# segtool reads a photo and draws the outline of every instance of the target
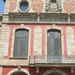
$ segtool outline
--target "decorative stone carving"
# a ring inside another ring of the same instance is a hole
[[[50,8],[50,0],[46,0],[46,10],[47,12]]]
[[[39,14],[40,18],[39,16],[40,20],[40,21],[44,21],[55,22],[68,22],[68,14],[66,13],[67,14],[59,13],[41,13]]]
[[[61,5],[62,1],[60,0],[56,0],[56,2],[51,2],[51,0],[46,0],[46,4],[45,8],[46,12],[53,12],[51,13],[56,12],[62,12],[62,3]]]
[[[74,67],[71,67],[71,73],[74,73]]]
[[[39,73],[39,67],[36,67],[36,73]]]
[[[37,13],[9,13],[9,21],[37,21]]]
[[[57,7],[59,11],[62,11],[62,8],[61,4],[62,4],[61,0],[58,0]]]
[[[70,16],[70,22],[75,22],[75,14],[73,13],[71,13]]]

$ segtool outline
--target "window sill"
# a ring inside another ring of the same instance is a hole
[[[27,61],[28,57],[11,57],[8,59],[26,59]]]

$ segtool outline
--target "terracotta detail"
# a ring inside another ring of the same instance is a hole
[[[33,0],[32,3],[32,9],[37,12],[41,12],[43,9],[43,2],[40,0]]]
[[[14,10],[15,9],[16,9],[17,4],[17,0],[10,0],[10,12]]]
[[[69,14],[75,10],[75,2],[72,0],[65,0],[64,4],[62,5],[64,5],[64,9],[66,13],[70,13]]]

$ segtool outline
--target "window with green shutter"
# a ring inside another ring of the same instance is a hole
[[[28,55],[28,41],[29,35],[29,31],[25,29],[19,29],[15,31],[15,37],[14,50],[14,55],[12,56],[17,57],[27,57]]]

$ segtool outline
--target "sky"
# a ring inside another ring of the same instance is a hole
[[[0,14],[1,16],[4,12],[4,8],[5,4],[3,1],[4,0],[0,0]]]

